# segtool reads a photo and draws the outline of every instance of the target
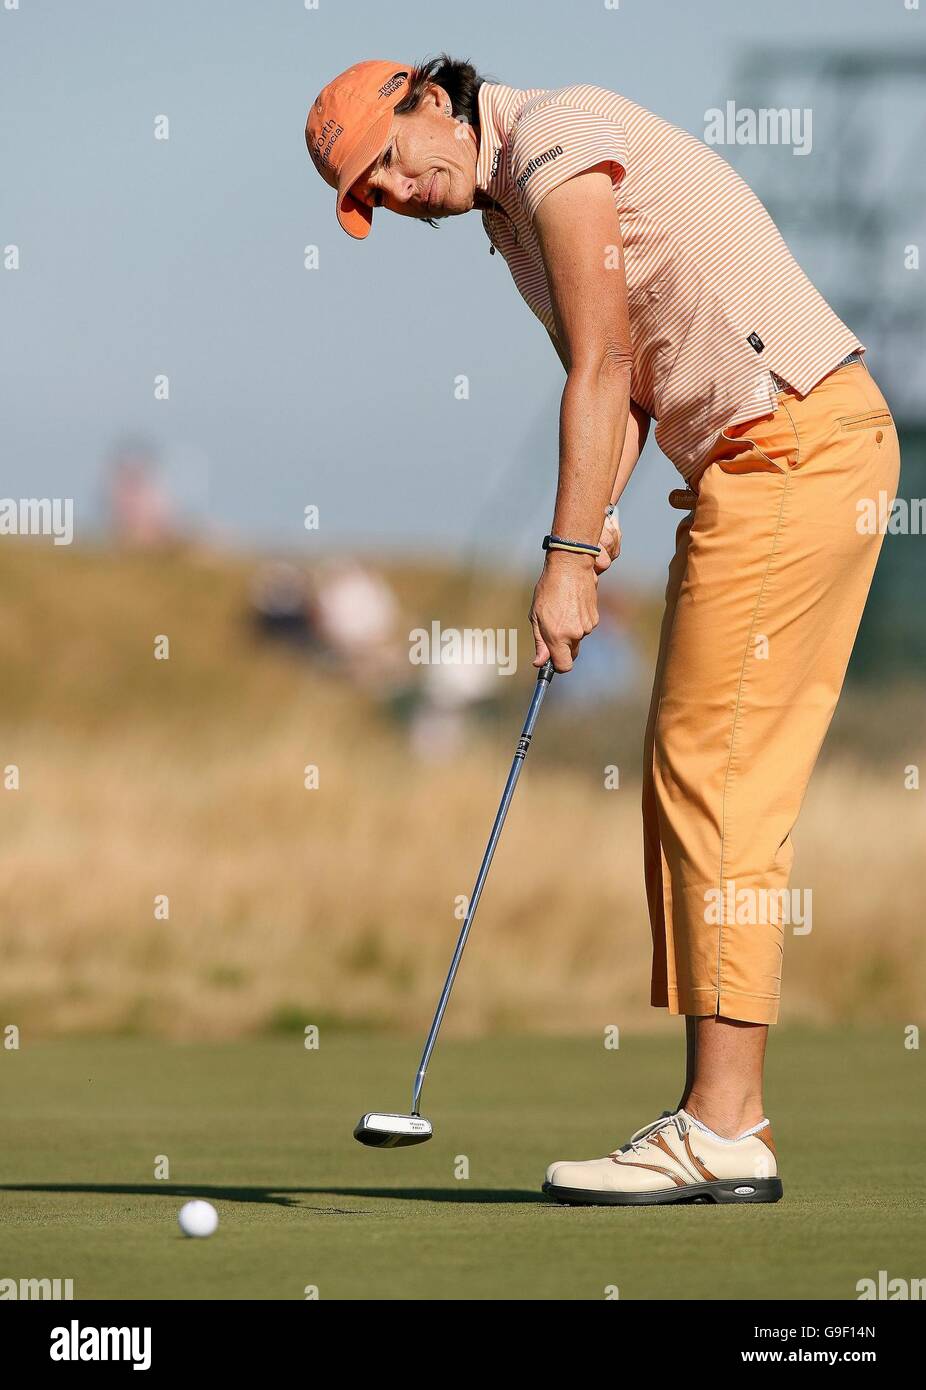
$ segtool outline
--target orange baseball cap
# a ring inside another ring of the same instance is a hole
[[[356,64],[338,76],[323,89],[310,110],[306,125],[306,143],[315,167],[328,184],[337,190],[336,212],[341,226],[353,237],[363,239],[370,233],[373,209],[350,195],[350,188],[380,154],[385,146],[390,132],[394,109],[408,93],[413,65],[374,60]]]

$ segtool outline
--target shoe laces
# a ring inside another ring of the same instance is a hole
[[[674,1112],[666,1110],[661,1113],[658,1119],[650,1123],[634,1133],[626,1143],[613,1151],[609,1156],[613,1157],[622,1152],[628,1151],[635,1142],[639,1142],[652,1132],[661,1126],[666,1119],[670,1118]]]
[[[679,1113],[663,1116],[626,1145],[615,1152],[619,1154],[629,1152],[639,1153],[650,1144],[654,1137],[670,1126],[674,1126],[680,1138],[684,1137],[687,1132],[688,1126],[684,1118]]]

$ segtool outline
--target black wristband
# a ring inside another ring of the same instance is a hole
[[[557,550],[594,557],[600,554],[601,547],[594,544],[563,538],[553,534],[548,534],[543,538],[542,549],[546,551]]]

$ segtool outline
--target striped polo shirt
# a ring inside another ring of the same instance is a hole
[[[722,428],[774,412],[777,403],[772,371],[803,396],[861,343],[833,312],[797,264],[762,204],[726,161],[699,140],[615,93],[589,85],[523,90],[484,82],[479,91],[480,140],[475,183],[494,203],[482,216],[491,243],[505,258],[519,292],[540,321],[556,336],[552,308],[533,218],[546,193],[571,177],[606,160],[609,164],[623,242],[632,344],[631,396],[656,422],[656,442],[687,480],[696,476]]]

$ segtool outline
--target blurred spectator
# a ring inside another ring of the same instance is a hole
[[[379,685],[385,680],[390,685],[404,673],[403,650],[397,639],[398,608],[393,592],[383,577],[350,560],[341,559],[324,567],[315,583],[315,613],[321,639],[356,683],[364,686]]]
[[[411,749],[422,761],[435,762],[455,756],[463,746],[468,713],[496,698],[499,692],[499,680],[495,668],[487,665],[455,663],[426,665],[424,690],[411,715],[409,737]]]
[[[306,576],[293,565],[282,562],[273,562],[261,567],[252,581],[250,595],[254,622],[260,635],[284,642],[299,649],[308,651],[318,647],[319,640]]]
[[[155,462],[144,445],[129,443],[118,449],[111,463],[109,481],[109,506],[113,531],[118,542],[134,548],[150,548],[164,545],[176,539],[177,533],[173,512],[166,490],[157,475]]]

